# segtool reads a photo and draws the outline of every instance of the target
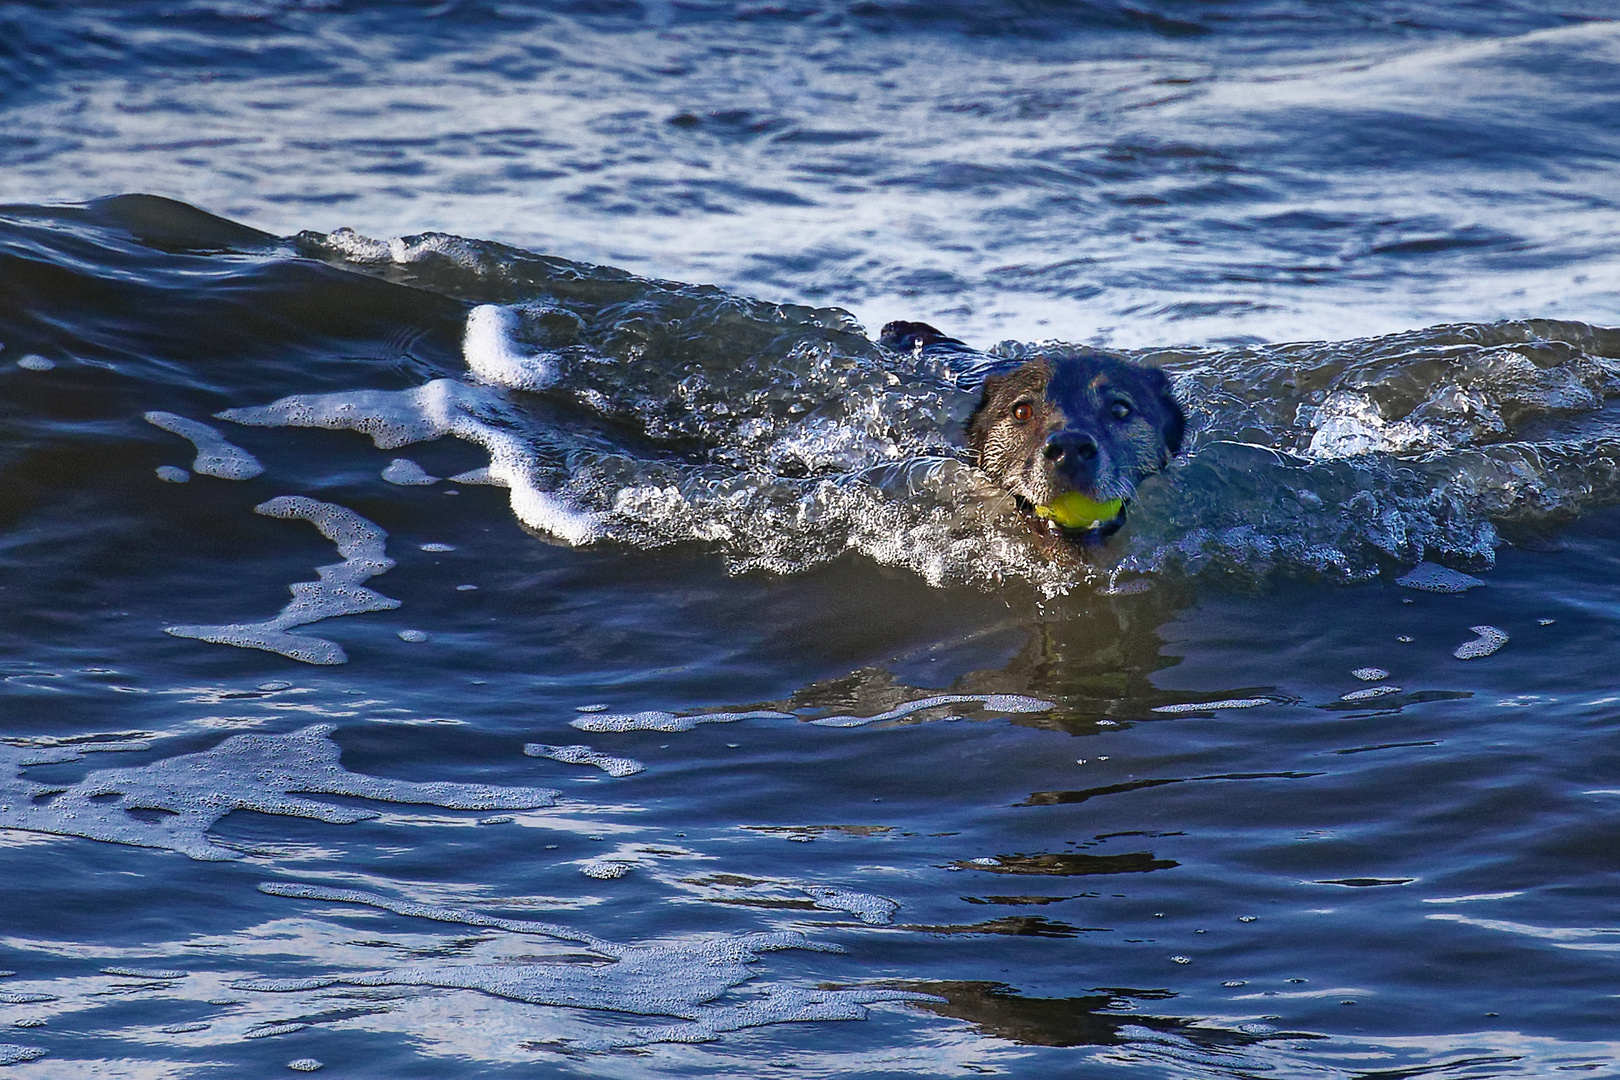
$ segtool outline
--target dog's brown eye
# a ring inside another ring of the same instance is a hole
[[[1132,409],[1129,403],[1122,402],[1115,402],[1111,407],[1111,413],[1117,419],[1122,421],[1128,419],[1132,414]]]
[[[1028,401],[1023,401],[1017,403],[1013,408],[1011,414],[1012,418],[1017,422],[1021,424],[1029,422],[1033,416],[1033,407]]]

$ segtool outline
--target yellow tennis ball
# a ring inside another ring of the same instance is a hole
[[[1060,495],[1049,504],[1034,507],[1039,517],[1048,518],[1069,529],[1083,529],[1096,527],[1117,517],[1122,510],[1123,500],[1117,499],[1105,502],[1100,502],[1087,497],[1077,491],[1069,491]]]

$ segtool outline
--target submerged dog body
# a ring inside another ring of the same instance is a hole
[[[967,424],[967,445],[975,464],[1028,508],[1078,537],[1104,538],[1124,524],[1125,507],[1145,478],[1165,468],[1181,447],[1186,418],[1163,372],[1099,353],[1030,360],[1005,373],[988,375],[983,384],[982,396]],[[884,328],[882,343],[901,348],[938,345],[965,350],[967,346],[922,323],[894,323]]]

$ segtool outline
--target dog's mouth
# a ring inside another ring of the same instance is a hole
[[[1100,501],[1087,496],[1076,490],[1070,490],[1060,494],[1047,504],[1033,506],[1033,511],[1038,517],[1049,520],[1068,531],[1089,531],[1123,518],[1125,503],[1123,499]]]
[[[1042,521],[1054,533],[1076,542],[1096,542],[1104,540],[1124,526],[1129,499],[1097,500],[1072,490],[1058,495],[1047,504],[1036,504],[1021,497],[1017,500],[1023,509]]]

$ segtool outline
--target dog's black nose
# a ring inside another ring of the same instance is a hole
[[[1044,451],[1045,458],[1054,462],[1064,463],[1072,467],[1080,462],[1093,460],[1097,455],[1099,449],[1093,436],[1076,432],[1059,432],[1049,438]]]

